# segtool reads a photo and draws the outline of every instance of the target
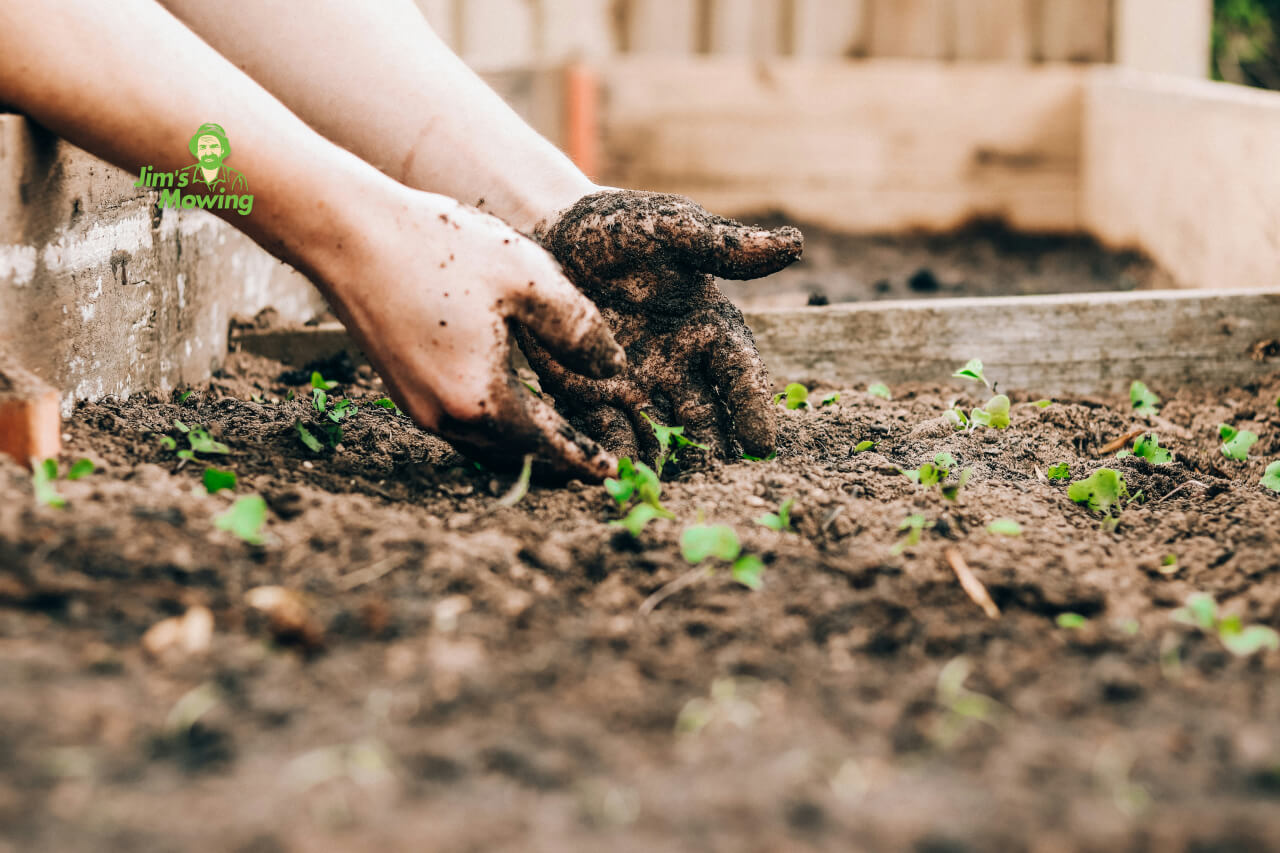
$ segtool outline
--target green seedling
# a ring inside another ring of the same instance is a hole
[[[1080,614],[1072,612],[1059,613],[1056,618],[1056,622],[1059,627],[1066,629],[1077,629],[1085,627],[1088,623],[1088,619]]]
[[[775,450],[767,456],[763,457],[754,456],[746,453],[742,454],[742,459],[746,461],[754,462],[771,461],[777,458],[777,451]]]
[[[610,521],[610,526],[618,526],[624,528],[634,537],[638,538],[649,523],[658,518],[671,518],[672,514],[666,513],[650,504],[640,503],[633,506],[624,518]]]
[[[873,396],[888,400],[892,400],[890,389],[886,384],[877,382],[868,386],[867,393]]]
[[[249,544],[260,545],[264,542],[262,530],[266,517],[267,507],[264,499],[256,494],[239,497],[229,509],[215,517],[214,522],[218,529],[228,531]]]
[[[1049,467],[1047,471],[1047,477],[1051,480],[1064,480],[1070,478],[1070,469],[1067,463],[1057,463]]]
[[[64,508],[67,501],[58,493],[55,484],[58,474],[58,465],[55,459],[50,458],[38,463],[34,463],[32,481],[35,498],[39,504],[56,508]]]
[[[1158,569],[1161,574],[1168,575],[1176,574],[1179,570],[1177,556],[1173,554],[1167,554],[1162,559],[1160,567]]]
[[[323,442],[313,431],[315,426],[311,429],[300,420],[295,422],[295,429],[302,443],[310,450],[315,453],[322,453],[326,446],[334,449],[341,441],[343,437],[343,432],[340,426],[335,422],[326,423],[322,422],[318,427],[322,430]]]
[[[1123,502],[1128,502],[1130,498],[1127,486],[1121,474],[1113,469],[1101,468],[1085,479],[1071,483],[1068,489],[1068,497],[1074,502],[1087,504],[1090,510],[1110,517],[1114,513],[1117,517],[1123,508]]]
[[[1019,537],[1022,533],[1022,528],[1019,523],[1011,519],[1004,518],[1000,518],[992,521],[986,528],[992,534],[1011,537]]]
[[[945,712],[939,720],[933,735],[934,742],[944,749],[948,749],[975,723],[985,723],[994,727],[1005,710],[996,700],[965,688],[964,684],[971,672],[970,662],[965,657],[957,657],[947,663],[939,673],[936,690],[936,702]]]
[[[830,392],[822,397],[819,404],[819,407],[824,407],[829,405],[833,405],[839,401],[840,397],[839,392]]]
[[[1157,435],[1153,433],[1141,437],[1135,442],[1133,451],[1123,450],[1118,452],[1115,458],[1123,458],[1130,455],[1148,460],[1152,465],[1163,465],[1172,462],[1172,454],[1169,450],[1159,447]]]
[[[371,404],[391,411],[398,415],[402,413],[398,406],[389,398],[384,397],[375,401]]]
[[[1157,406],[1160,402],[1160,398],[1156,395],[1143,383],[1135,380],[1131,383],[1130,398],[1133,409],[1139,414],[1145,417],[1152,417],[1158,415]]]
[[[193,390],[188,390],[181,393],[178,398],[178,403],[181,404],[185,403],[191,396],[193,394]]]
[[[321,388],[313,388],[312,392],[313,400],[313,409],[317,412],[322,414],[326,413],[328,396],[325,390]]]
[[[184,434],[188,433],[190,429],[184,422],[175,419],[173,423],[174,427]]]
[[[916,546],[920,543],[923,531],[934,526],[933,522],[928,521],[925,516],[918,514],[913,514],[904,519],[898,527],[898,531],[905,531],[905,535],[891,548],[891,553],[896,556],[901,554],[909,548]]]
[[[326,381],[318,371],[313,371],[310,378],[310,383],[312,388],[317,390],[328,391],[337,387],[339,383],[335,381]]]
[[[1258,436],[1249,430],[1238,430],[1229,424],[1221,424],[1219,428],[1219,436],[1224,440],[1221,449],[1222,454],[1228,458],[1239,461],[1247,461],[1249,449],[1258,441]]]
[[[1280,461],[1276,461],[1269,464],[1265,470],[1260,482],[1262,486],[1273,491],[1280,492]]]
[[[215,494],[222,489],[235,490],[237,483],[237,475],[232,471],[219,469],[212,467],[207,467],[203,475],[203,482],[208,494]]]
[[[608,478],[604,484],[606,491],[616,502],[620,511],[634,498],[640,502],[622,519],[610,523],[623,527],[638,537],[648,523],[657,518],[670,519],[676,517],[660,504],[661,484],[657,473],[643,462],[633,462],[626,456],[619,460],[618,479]]]
[[[497,500],[498,506],[512,507],[519,503],[526,495],[530,487],[532,470],[533,454],[525,454],[520,472],[516,481],[507,493]]]
[[[1238,616],[1219,617],[1216,601],[1208,593],[1194,593],[1188,598],[1185,606],[1174,611],[1171,616],[1175,621],[1197,628],[1206,633],[1216,633],[1225,648],[1237,656],[1248,656],[1263,650],[1280,651],[1280,634],[1270,627],[1258,624],[1243,626]]]
[[[952,483],[941,483],[939,487],[940,492],[944,499],[951,501],[957,501],[963,489],[975,472],[974,468],[970,467],[960,471],[956,482]]]
[[[187,435],[191,451],[195,453],[214,454],[225,455],[231,452],[227,445],[213,439],[207,430],[202,427],[191,427]]]
[[[177,445],[176,441],[173,437],[166,435],[157,435],[158,438],[163,449],[173,451],[177,449]]]
[[[1006,429],[1010,424],[1010,410],[1011,404],[1008,397],[1002,394],[991,398],[984,408],[976,408],[972,411],[970,420],[972,424],[998,429]]]
[[[953,373],[953,377],[966,379],[982,382],[986,387],[990,389],[991,385],[984,375],[984,369],[982,361],[976,358],[970,360],[960,369]]]
[[[962,431],[970,428],[970,419],[962,409],[956,406],[944,412],[944,417],[953,427],[957,431]]]
[[[358,406],[348,399],[343,399],[333,405],[327,414],[328,418],[334,423],[338,423],[347,416],[355,414],[358,410]]]
[[[662,425],[650,418],[648,414],[642,412],[641,416],[648,422],[653,430],[660,449],[660,453],[656,461],[656,472],[660,477],[667,461],[675,461],[679,451],[687,447],[707,450],[708,446],[692,441],[684,436],[684,426],[670,427]]]
[[[784,392],[775,395],[773,401],[775,405],[782,401],[786,409],[793,410],[810,407],[807,401],[809,391],[807,387],[800,383],[790,383],[785,387]]]
[[[947,477],[956,464],[955,458],[945,451],[936,454],[933,461],[925,463],[918,469],[905,470],[899,469],[901,473],[914,483],[927,487],[936,485]]]
[[[82,458],[75,461],[69,468],[66,474],[66,479],[73,481],[78,480],[94,472],[95,467],[94,463],[90,460],[86,458]]]
[[[700,524],[686,528],[681,537],[681,552],[687,562],[696,567],[711,558],[730,564],[731,575],[735,581],[757,591],[762,585],[763,563],[758,556],[742,554],[739,540],[735,531],[727,525],[704,525]]]
[[[856,454],[862,453],[872,449],[876,443],[869,440],[863,440],[856,445],[853,452]]]
[[[529,382],[525,380],[520,380],[523,386],[534,396],[540,398],[542,395],[539,389]]]
[[[757,524],[778,532],[796,532],[791,523],[791,510],[794,504],[794,498],[789,498],[782,502],[776,513],[767,513],[756,519]]]
[[[1047,408],[1053,405],[1053,401],[1049,399],[1043,399],[1032,402],[1034,403],[1031,404],[1037,407],[1043,409]]]

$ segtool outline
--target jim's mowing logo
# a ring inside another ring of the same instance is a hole
[[[248,193],[247,182],[241,172],[223,163],[232,151],[222,126],[212,123],[205,123],[197,130],[189,142],[189,151],[198,162],[176,172],[159,172],[149,166],[144,166],[135,186],[158,189],[160,193],[160,206],[175,208],[231,209],[246,216],[252,211],[254,196]]]

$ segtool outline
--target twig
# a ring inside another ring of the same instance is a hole
[[[338,578],[336,584],[339,590],[346,592],[377,579],[388,573],[393,569],[396,558],[390,557],[349,573]]]
[[[1198,481],[1192,480],[1188,480],[1173,490],[1161,497],[1157,499],[1154,503],[1162,502],[1170,498],[1187,487],[1193,485],[1198,486],[1203,489],[1208,487],[1206,485]]]
[[[958,578],[963,589],[974,602],[980,606],[989,618],[997,620],[1000,616],[1000,611],[983,584],[976,578],[959,552],[951,547],[945,551],[945,556],[950,566]]]
[[[638,609],[639,615],[646,616],[660,605],[667,598],[707,577],[708,573],[704,567],[696,567],[661,587],[642,602]]]
[[[1098,455],[1105,455],[1116,452],[1126,447],[1130,441],[1148,432],[1147,428],[1143,427],[1127,432],[1101,447],[1098,452]]]

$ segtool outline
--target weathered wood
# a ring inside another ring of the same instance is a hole
[[[974,60],[1026,62],[1031,56],[1031,0],[954,0],[955,57],[961,60]]]
[[[848,231],[881,231],[920,227],[946,229],[977,215],[1002,216],[1019,227],[1070,231],[1078,226],[1078,170],[1083,71],[1064,67],[1042,68],[983,64],[949,65],[884,61],[839,64],[776,59],[767,65],[728,59],[647,60],[638,57],[602,65],[602,128],[605,159],[602,179],[615,185],[689,194],[717,212],[734,215],[779,209],[796,218]]]
[[[947,0],[872,0],[870,44],[871,55],[875,57],[894,58],[938,59],[947,58],[953,53],[951,3]]]
[[[1088,62],[1108,62],[1112,56],[1112,0],[1040,0],[1039,19],[1040,25],[1038,57],[1047,61]]]
[[[791,43],[789,53],[797,57],[834,59],[865,56],[868,50],[868,0],[792,0]]]
[[[1082,213],[1085,225],[1107,243],[1143,247],[1184,286],[1211,288],[1280,287],[1280,168],[1276,167],[1280,144],[1280,93],[1118,69],[1097,69],[1091,73],[1087,89]]]
[[[617,51],[617,34],[611,14],[610,4],[601,0],[540,0],[536,8],[538,39],[538,57],[540,62],[557,62],[608,57]]]
[[[1118,64],[1138,69],[1197,78],[1207,78],[1210,61],[1213,0],[1115,0],[1115,59]]]
[[[697,31],[696,4],[688,0],[620,0],[622,9],[625,51],[635,54],[654,54],[666,56],[683,56],[695,53],[697,49]]]
[[[715,55],[759,57],[779,55],[789,38],[790,21],[784,19],[784,13],[790,9],[782,0],[709,0],[708,31],[708,51]]]
[[[951,381],[951,374],[970,358],[982,358],[988,375],[1004,389],[1024,389],[1045,395],[1123,392],[1138,378],[1159,391],[1184,385],[1240,385],[1280,369],[1280,357],[1254,358],[1261,344],[1280,336],[1280,293],[1184,291],[1141,292],[880,302],[747,313],[746,318],[776,384],[800,381],[834,386],[859,386],[870,382]],[[233,344],[241,349],[300,365],[347,349],[351,343],[339,324],[298,329],[239,331]]]

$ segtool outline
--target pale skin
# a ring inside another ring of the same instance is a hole
[[[555,362],[554,367],[588,383],[630,373],[609,325],[627,321],[611,313],[609,324],[543,248],[522,234],[554,224],[561,212],[600,189],[514,113],[439,40],[410,0],[389,0],[367,8],[336,0],[232,0],[216,4],[179,0],[121,0],[107,8],[87,0],[0,0],[0,99],[73,142],[132,172],[147,164],[162,172],[188,165],[190,131],[208,120],[221,124],[232,143],[235,167],[247,177],[256,199],[251,217],[219,212],[269,251],[299,269],[323,292],[408,415],[470,454],[511,462],[528,452],[564,474],[596,479],[616,472],[616,458],[523,389],[508,368],[510,323],[518,323]],[[632,421],[646,398],[639,392],[627,398]],[[761,366],[750,387],[768,384]]]

